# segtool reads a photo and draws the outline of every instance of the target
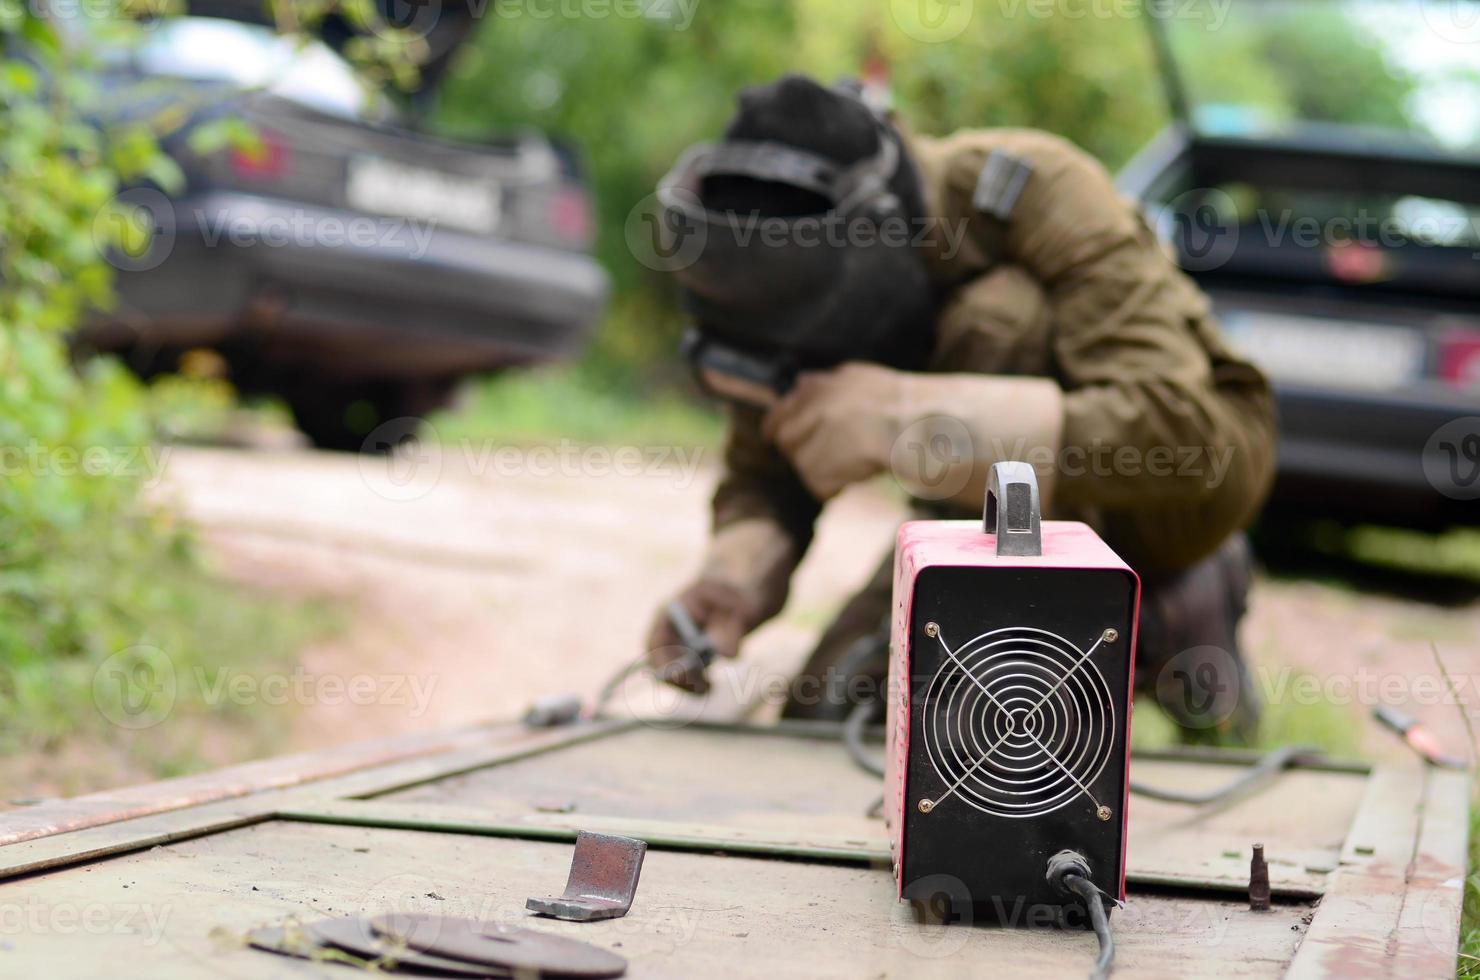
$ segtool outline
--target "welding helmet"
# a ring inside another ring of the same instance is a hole
[[[733,354],[797,370],[827,368],[852,359],[909,367],[929,349],[934,304],[924,256],[914,245],[924,210],[918,175],[894,128],[850,87],[826,87],[800,76],[788,76],[775,83],[742,92],[739,109],[720,142],[691,147],[659,185],[659,233],[667,253],[681,259],[671,266],[696,329],[686,341],[689,353],[719,347]]]

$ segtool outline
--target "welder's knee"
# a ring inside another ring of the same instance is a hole
[[[1102,535],[1129,564],[1144,576],[1163,577],[1177,573],[1210,556],[1232,536],[1246,528],[1255,518],[1267,495],[1274,476],[1275,460],[1274,417],[1265,404],[1232,399],[1225,410],[1238,423],[1221,427],[1219,438],[1206,447],[1186,452],[1177,465],[1184,467],[1203,484],[1203,492],[1191,500],[1159,501],[1142,508],[1104,512],[1101,523]]]

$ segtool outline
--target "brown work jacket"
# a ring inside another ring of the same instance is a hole
[[[920,169],[929,213],[941,228],[926,247],[933,280],[942,294],[927,371],[1052,377],[1064,391],[1062,440],[1049,517],[1086,520],[1142,574],[1173,573],[1207,555],[1255,515],[1272,479],[1275,436],[1274,409],[1267,381],[1256,368],[1233,352],[1221,336],[1205,294],[1174,264],[1146,223],[1138,205],[1119,196],[1106,169],[1072,143],[1038,130],[966,130],[941,139],[908,138],[908,147]],[[724,474],[714,499],[715,530],[748,518],[768,517],[805,552],[820,507],[779,452],[761,437],[759,411],[732,407]],[[1028,168],[1016,192],[983,201],[983,172],[994,153],[1000,178],[1003,162]]]

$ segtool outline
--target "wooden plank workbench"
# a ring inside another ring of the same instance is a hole
[[[651,843],[636,902],[624,919],[588,924],[532,923],[615,949],[630,960],[632,977],[977,976],[989,968],[1020,975],[1075,976],[1087,973],[1096,945],[1088,933],[923,925],[895,900],[881,821],[865,815],[879,783],[851,765],[829,730],[695,725],[671,732],[620,721],[533,732],[511,725],[473,728],[401,748],[307,756],[19,811],[0,819],[0,853],[0,976],[86,977],[106,962],[149,977],[348,977],[343,967],[286,960],[239,947],[239,935],[258,925],[341,914],[421,910],[525,922],[524,898],[560,892],[577,828],[628,833]],[[1334,765],[1292,770],[1254,797],[1197,818],[1189,808],[1131,799],[1130,901],[1113,916],[1121,976],[1452,976],[1464,866],[1468,784],[1464,774],[1414,768],[1393,771]],[[1240,756],[1138,758],[1137,779],[1192,787],[1226,781]],[[1268,914],[1247,911],[1248,848],[1256,839],[1265,843],[1277,903]]]

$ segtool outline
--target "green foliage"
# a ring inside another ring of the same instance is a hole
[[[221,408],[222,391],[181,379],[148,389],[115,362],[98,360],[76,369],[67,353],[66,336],[90,309],[109,305],[113,269],[105,257],[111,249],[137,254],[153,230],[115,196],[125,183],[151,183],[167,191],[179,188],[180,171],[160,150],[147,122],[105,128],[93,122],[99,97],[82,42],[30,12],[35,5],[11,5],[0,19],[0,41],[12,55],[0,67],[0,448],[0,745],[48,746],[79,730],[107,731],[90,691],[96,665],[123,648],[152,643],[186,664],[217,658],[244,665],[279,654],[270,644],[302,639],[297,612],[210,582],[184,527],[143,495],[159,478],[169,450],[155,440],[182,417]],[[188,758],[190,746],[182,744],[172,759]]]
[[[1480,832],[1480,809],[1472,802],[1469,818],[1469,871],[1464,885],[1459,954],[1455,976],[1462,978],[1480,978],[1480,869]]]
[[[1323,701],[1315,704],[1297,704],[1288,699],[1265,699],[1256,748],[1271,749],[1290,744],[1314,746],[1337,758],[1361,758],[1360,726],[1348,707]],[[1152,696],[1140,696],[1135,703],[1132,737],[1132,750],[1150,750],[1167,748],[1179,744],[1178,729]],[[1304,683],[1300,679],[1309,675],[1297,674],[1294,683]],[[1263,663],[1266,672],[1278,665]]]
[[[431,432],[443,443],[455,445],[461,440],[480,440],[495,432],[500,441],[511,445],[548,442],[562,438],[593,445],[678,446],[718,447],[722,436],[720,417],[671,392],[658,392],[645,399],[635,399],[587,364],[487,379],[472,386],[458,407],[429,419]]]
[[[1195,27],[1196,21],[1212,22],[1217,15],[1208,3],[1195,5],[1202,15],[1192,23],[1173,23],[1171,34],[1194,106],[1218,111],[1220,107],[1236,106],[1258,110],[1261,123],[1296,119],[1399,128],[1412,126],[1409,105],[1419,80],[1386,52],[1372,29],[1354,20],[1350,7],[1319,3],[1259,5],[1232,10],[1216,31]]]

